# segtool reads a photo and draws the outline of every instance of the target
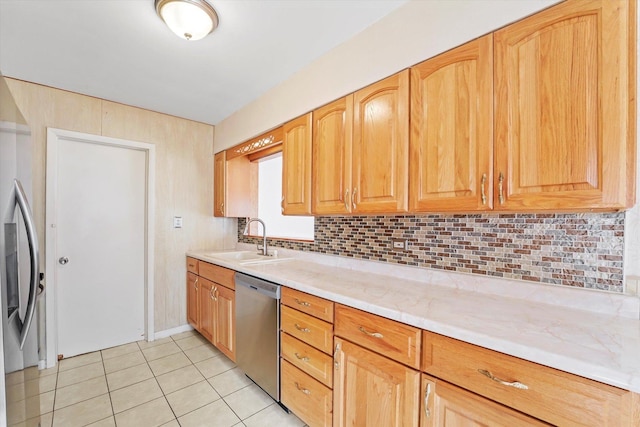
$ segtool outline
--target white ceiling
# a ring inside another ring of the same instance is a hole
[[[0,70],[4,75],[211,124],[216,124],[290,76],[329,50],[358,33],[408,0],[209,0],[219,15],[220,25],[212,34],[200,41],[188,42],[175,36],[156,15],[152,0],[0,0]]]

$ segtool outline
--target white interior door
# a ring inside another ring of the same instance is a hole
[[[50,205],[49,191],[54,191],[55,221],[47,226],[55,229],[55,299],[57,326],[57,353],[67,357],[110,347],[142,339],[145,333],[145,293],[147,209],[147,151],[116,145],[107,145],[87,138],[57,138],[55,150],[49,150],[48,166],[55,168],[55,179],[48,181],[48,199],[48,209]]]

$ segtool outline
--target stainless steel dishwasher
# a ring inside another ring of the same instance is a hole
[[[237,272],[235,276],[236,294],[236,344],[237,350],[236,357],[238,367],[254,382],[272,397],[276,402],[280,403],[280,365],[279,361],[280,343],[280,326],[279,303],[281,292],[280,285]]]

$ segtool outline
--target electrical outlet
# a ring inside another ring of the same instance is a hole
[[[393,238],[392,239],[392,247],[394,251],[400,251],[407,250],[408,246],[408,242],[407,239]]]
[[[181,217],[175,216],[173,219],[173,227],[176,228],[182,228],[183,224],[183,218]]]

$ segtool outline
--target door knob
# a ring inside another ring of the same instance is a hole
[[[69,261],[70,260],[66,257],[60,257],[59,260],[59,264],[64,265],[68,263]]]

